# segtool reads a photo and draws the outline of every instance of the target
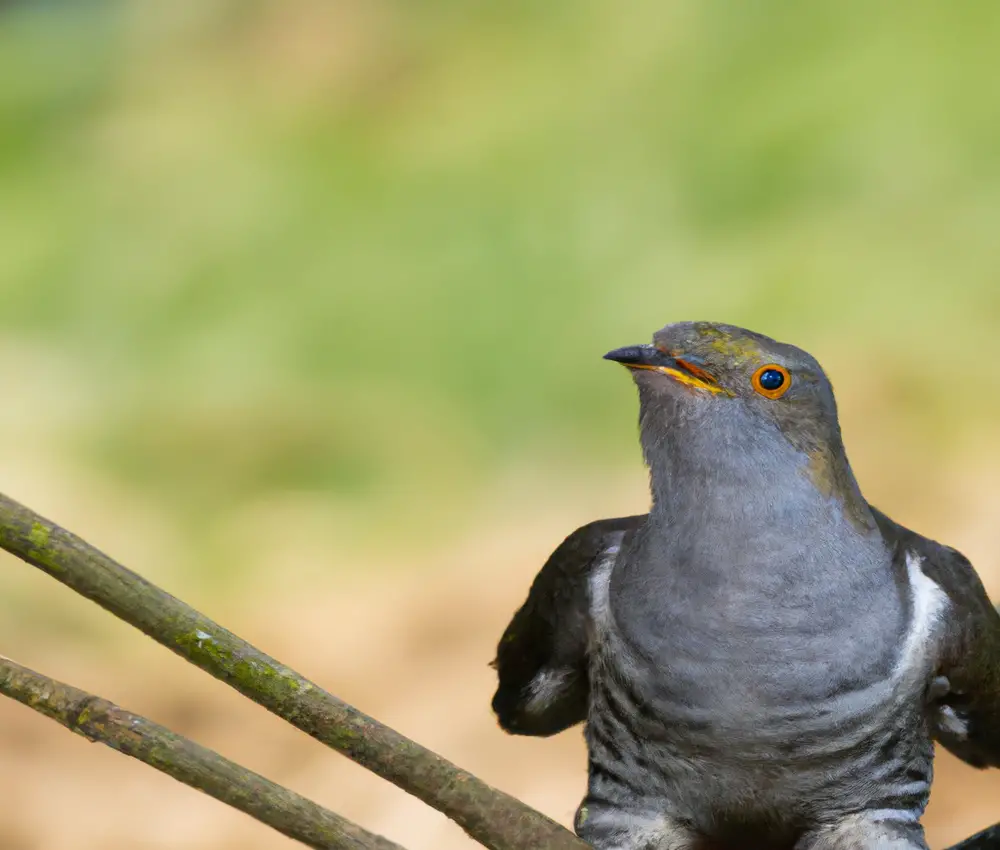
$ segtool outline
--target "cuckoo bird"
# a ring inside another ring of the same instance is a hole
[[[801,349],[737,327],[705,321],[666,325],[646,344],[617,349],[604,356],[629,368],[638,390],[640,442],[650,475],[651,507],[647,514],[594,521],[571,533],[548,559],[500,640],[494,662],[499,682],[492,704],[502,729],[514,734],[548,736],[585,721],[589,786],[574,820],[577,833],[599,850],[841,850],[871,848],[927,848],[919,820],[929,797],[935,741],[974,767],[1000,766],[1000,619],[971,563],[958,551],[901,526],[866,502],[847,459],[831,384],[818,362]],[[1000,848],[1000,838],[984,832],[967,846]]]

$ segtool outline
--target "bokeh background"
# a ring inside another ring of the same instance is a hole
[[[65,525],[363,709],[568,824],[585,785],[580,730],[541,742],[505,737],[489,714],[493,645],[547,553],[573,528],[594,517],[645,509],[645,477],[636,443],[634,392],[626,375],[599,356],[672,320],[699,318],[740,323],[804,346],[821,358],[839,391],[846,442],[867,495],[899,519],[965,550],[1000,596],[999,524],[1000,192],[1000,5],[963,3],[768,2],[563,0],[490,4],[449,0],[226,0],[2,2],[0,17],[0,489]],[[0,558],[0,652],[146,714],[416,849],[471,847],[457,827],[273,718],[29,567]],[[293,843],[139,764],[71,735],[23,707],[0,701],[0,846],[7,850],[59,847],[277,850]],[[942,758],[927,827],[936,848],[1000,818],[1000,779]]]

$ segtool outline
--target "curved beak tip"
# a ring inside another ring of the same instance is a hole
[[[603,359],[619,363],[626,365],[647,362],[649,357],[648,346],[633,345],[615,349],[610,351],[603,355]]]

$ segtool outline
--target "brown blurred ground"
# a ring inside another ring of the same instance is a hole
[[[50,460],[44,440],[24,451],[7,442],[0,452],[9,492],[87,537],[355,705],[567,824],[584,788],[584,753],[579,729],[542,742],[508,737],[497,729],[488,709],[494,679],[487,665],[496,639],[545,556],[570,528],[596,515],[639,510],[645,506],[644,475],[638,464],[618,475],[565,482],[521,476],[480,495],[480,517],[441,551],[369,556],[346,564],[322,504],[278,497],[232,519],[232,542],[227,555],[239,561],[238,580],[208,603],[176,566],[187,557],[184,542],[139,501]],[[437,814],[312,741],[39,574],[5,555],[0,580],[6,596],[32,601],[30,617],[8,616],[0,626],[0,644],[16,659],[138,710],[414,849],[471,847],[471,842]],[[0,702],[0,797],[4,802],[0,846],[7,850],[46,848],[177,848],[215,850],[291,847],[292,843],[237,813],[105,748],[87,743],[14,703]],[[1000,453],[970,448],[965,462],[937,466],[931,441],[900,446],[892,434],[899,421],[878,387],[847,386],[841,394],[849,448],[869,496],[903,520],[957,545],[972,557],[993,593],[1000,589],[996,479]],[[932,846],[940,847],[1000,817],[1000,774],[977,773],[942,755],[927,825]]]

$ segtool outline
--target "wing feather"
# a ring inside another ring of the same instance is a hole
[[[943,589],[949,600],[938,672],[929,699],[930,718],[935,739],[956,756],[974,767],[1000,766],[1000,615],[990,601],[981,580],[969,560],[960,552],[905,528],[872,508],[886,542],[895,548],[900,558],[910,551],[919,555],[924,573]]]
[[[501,727],[512,734],[546,736],[558,733],[586,719],[589,694],[587,671],[587,653],[589,610],[589,582],[592,572],[645,521],[645,514],[627,517],[599,520],[588,524],[571,533],[550,556],[533,582],[526,601],[514,615],[499,642],[494,662],[499,682],[491,704]]]

